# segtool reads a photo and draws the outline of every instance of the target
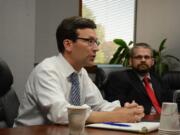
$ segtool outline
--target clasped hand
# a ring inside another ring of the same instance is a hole
[[[139,105],[134,101],[131,103],[126,102],[124,105],[124,109],[125,107],[128,111],[131,117],[130,121],[134,122],[138,122],[141,121],[141,120],[144,116],[144,107]]]

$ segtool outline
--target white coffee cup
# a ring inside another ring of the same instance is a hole
[[[162,105],[160,120],[160,129],[165,130],[180,130],[179,118],[178,113],[177,103],[164,102]]]
[[[82,105],[84,106],[70,106],[66,107],[68,108],[68,112],[69,128],[69,134],[72,135],[83,135],[84,133],[85,124],[87,117],[88,109],[90,108],[86,105]]]

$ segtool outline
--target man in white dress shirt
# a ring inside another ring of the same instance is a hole
[[[74,72],[78,74],[78,76],[80,87],[80,105],[87,104],[90,108],[86,122],[88,123],[105,122],[109,121],[116,122],[135,122],[140,120],[144,115],[144,108],[135,103],[128,103],[123,107],[121,109],[119,101],[115,101],[111,103],[103,99],[99,90],[91,80],[88,75],[86,70],[82,67],[86,66],[90,66],[94,64],[94,61],[99,44],[95,30],[96,29],[96,25],[92,20],[80,17],[71,17],[63,20],[57,29],[56,33],[57,43],[59,54],[53,57],[47,58],[36,66],[30,75],[25,88],[23,100],[20,104],[18,116],[15,121],[14,127],[18,126],[29,125],[38,125],[54,123],[61,124],[68,124],[67,107],[70,103],[70,99],[71,83],[69,80],[69,76]]]

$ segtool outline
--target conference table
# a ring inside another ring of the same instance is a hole
[[[4,128],[0,129],[0,135],[69,135],[69,130],[68,126],[64,125],[59,125],[53,124],[55,125],[44,125],[32,126],[28,126],[12,128]],[[122,131],[112,130],[103,129],[91,128],[87,127],[86,126],[84,135],[138,135],[141,133],[135,133]],[[157,121],[159,120],[159,116],[153,115],[155,116],[147,116],[143,119],[145,120],[148,121]],[[158,135],[158,131],[153,131],[155,132],[148,133],[145,135]]]

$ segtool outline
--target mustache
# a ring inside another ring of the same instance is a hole
[[[138,67],[133,69],[140,74],[142,74],[142,75],[149,72],[150,68],[146,63],[142,63],[136,66]]]
[[[141,67],[143,67],[141,66],[148,68],[150,67],[145,63],[143,63],[145,62],[141,63],[138,65],[136,66]]]

